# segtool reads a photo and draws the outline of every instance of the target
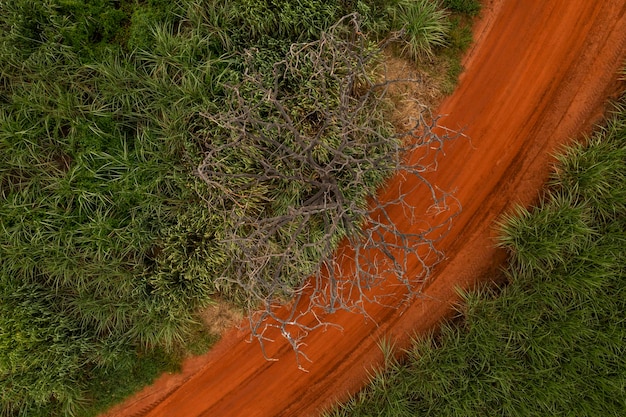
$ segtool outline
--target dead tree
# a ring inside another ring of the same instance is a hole
[[[217,114],[204,114],[216,126],[205,142],[205,157],[197,172],[211,190],[207,202],[215,213],[222,213],[224,226],[219,238],[232,256],[229,269],[217,280],[225,287],[238,288],[248,302],[252,334],[261,344],[279,334],[286,338],[295,351],[299,366],[306,355],[301,348],[305,338],[312,330],[333,325],[325,316],[341,308],[367,315],[368,302],[398,305],[383,294],[371,292],[385,280],[404,286],[409,297],[417,295],[435,265],[444,256],[435,246],[459,208],[453,197],[428,182],[424,175],[435,168],[444,143],[455,136],[435,131],[436,119],[418,115],[411,131],[398,133],[385,119],[389,110],[388,89],[396,82],[419,82],[419,80],[386,80],[380,57],[380,45],[373,45],[360,33],[357,15],[348,15],[314,42],[293,45],[283,60],[274,63],[270,72],[259,69],[254,50],[248,51],[245,76],[237,85],[229,85],[228,110]],[[436,224],[429,224],[407,201],[407,195],[419,191],[440,214]],[[384,189],[392,173],[407,178],[406,182],[385,195],[373,191],[378,187]],[[393,221],[392,212],[397,216],[399,212],[414,225],[412,231],[401,230]],[[415,177],[420,185],[418,191],[408,187],[408,177]],[[419,271],[407,271],[407,265],[421,264]]]

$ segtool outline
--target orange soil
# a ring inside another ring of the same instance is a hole
[[[377,325],[359,315],[340,312],[329,318],[343,327],[343,331],[332,329],[316,331],[309,336],[303,349],[312,360],[305,373],[296,367],[292,350],[282,338],[268,345],[269,353],[279,361],[266,361],[257,343],[248,343],[249,332],[231,329],[208,355],[189,359],[180,375],[165,375],[155,384],[109,412],[106,416],[195,417],[300,416],[317,415],[319,411],[362,387],[374,367],[381,365],[382,356],[377,344],[381,337],[393,340],[399,348],[408,346],[410,335],[433,331],[443,318],[450,317],[458,300],[457,288],[471,288],[504,261],[505,252],[494,248],[494,222],[515,204],[529,205],[535,200],[550,171],[552,156],[559,147],[588,130],[603,114],[606,101],[622,88],[617,77],[626,56],[626,3],[622,0],[603,1],[583,0],[492,0],[485,3],[482,16],[475,28],[475,44],[465,59],[466,69],[454,94],[442,103],[438,112],[447,116],[440,123],[451,129],[462,129],[471,140],[459,139],[448,145],[437,171],[428,177],[430,181],[445,190],[453,190],[464,208],[440,246],[448,258],[439,265],[420,298],[405,309],[392,309],[374,305],[367,308]],[[418,207],[426,205],[415,192],[408,199]],[[397,212],[397,220],[410,231],[411,224],[402,224],[402,212]],[[387,190],[393,193],[395,181]]]

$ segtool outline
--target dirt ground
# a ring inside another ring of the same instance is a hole
[[[343,400],[365,384],[372,369],[380,365],[382,358],[378,343],[383,336],[400,347],[408,346],[409,336],[432,331],[442,319],[451,316],[458,298],[457,288],[469,288],[480,282],[501,264],[506,254],[494,247],[494,222],[516,204],[530,205],[534,202],[550,171],[554,153],[563,145],[589,131],[605,111],[607,101],[623,88],[618,76],[626,56],[626,3],[622,0],[593,1],[589,0],[490,0],[485,2],[480,20],[475,27],[475,43],[465,59],[466,69],[454,94],[442,103],[438,111],[445,116],[440,123],[450,129],[463,131],[468,139],[461,138],[448,145],[438,170],[427,178],[444,190],[453,190],[463,209],[440,246],[446,253],[446,260],[438,265],[422,296],[406,308],[397,310],[374,305],[367,309],[377,324],[358,315],[339,312],[331,318],[344,329],[319,330],[310,335],[303,349],[312,360],[305,373],[296,367],[292,350],[282,338],[268,345],[268,352],[278,361],[266,361],[257,342],[249,343],[249,332],[235,328],[227,332],[212,352],[186,361],[182,374],[164,376],[155,384],[109,412],[106,417],[162,417],[311,416],[338,400]],[[410,202],[427,212],[427,203],[416,192],[409,197]],[[409,230],[415,225],[402,224],[402,212],[397,212],[399,225]],[[395,188],[395,180],[386,190],[391,194]],[[405,294],[399,289],[397,295],[400,299]]]

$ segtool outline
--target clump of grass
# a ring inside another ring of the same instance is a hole
[[[403,0],[397,6],[392,9],[392,16],[393,24],[396,29],[402,30],[401,38],[403,42],[402,53],[417,61],[422,60],[429,59],[434,56],[436,49],[447,45],[448,41],[448,34],[450,30],[450,22],[448,18],[448,14],[438,1],[422,0],[415,1]]]
[[[511,215],[504,218],[501,226],[502,236],[500,241],[501,245],[515,249],[516,268],[523,272],[541,270],[550,271],[557,265],[565,263],[568,256],[576,251],[578,247],[594,234],[594,230],[590,225],[588,212],[582,207],[575,205],[571,195],[559,193],[553,194],[536,209],[532,212],[520,207]]]
[[[587,144],[580,143],[567,149],[563,154],[558,157],[559,165],[558,171],[551,179],[551,184],[576,191],[575,197],[580,201],[588,202],[593,211],[595,216],[599,216],[607,221],[617,221],[626,211],[626,190],[621,186],[626,180],[626,172],[623,168],[626,157],[626,148],[621,146],[619,142],[611,140],[605,140],[605,137],[620,137],[626,135],[626,120],[616,119],[604,128],[603,134],[594,136]]]
[[[504,415],[525,416],[548,415],[621,415],[626,408],[623,392],[626,381],[626,272],[626,219],[623,208],[626,201],[626,157],[626,113],[622,108],[617,117],[587,143],[573,146],[561,157],[559,167],[541,204],[531,211],[521,208],[503,220],[501,245],[511,250],[511,259],[506,270],[508,285],[465,294],[461,319],[443,325],[439,335],[416,340],[405,361],[399,362],[387,355],[387,370],[378,374],[368,388],[328,415],[337,416],[465,416]]]

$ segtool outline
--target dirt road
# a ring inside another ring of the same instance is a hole
[[[369,310],[379,326],[357,315],[339,312],[332,320],[343,327],[343,332],[331,329],[310,334],[305,351],[312,360],[306,373],[296,369],[292,349],[280,339],[269,347],[271,354],[280,360],[271,362],[265,360],[257,343],[247,343],[248,333],[234,329],[228,333],[213,351],[188,363],[183,375],[164,377],[156,384],[110,412],[108,416],[197,417],[305,416],[317,414],[320,409],[362,387],[371,369],[382,361],[377,343],[381,337],[393,338],[399,346],[406,346],[409,334],[426,332],[435,328],[442,318],[450,315],[457,298],[456,287],[467,288],[478,282],[504,259],[504,254],[494,248],[494,222],[514,204],[532,204],[548,174],[555,149],[588,130],[603,112],[606,100],[621,87],[616,80],[626,56],[626,2],[622,0],[525,0],[495,0],[486,2],[481,19],[475,29],[476,44],[466,58],[466,70],[455,93],[440,106],[439,113],[447,115],[440,123],[452,129],[462,129],[471,140],[458,140],[449,145],[437,171],[428,178],[442,189],[454,190],[464,209],[441,246],[448,258],[438,266],[422,297],[403,311],[374,306]],[[424,203],[418,194],[410,197],[418,207]]]

